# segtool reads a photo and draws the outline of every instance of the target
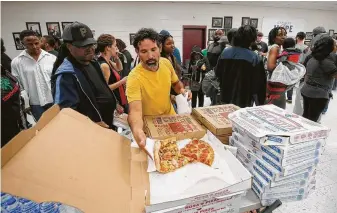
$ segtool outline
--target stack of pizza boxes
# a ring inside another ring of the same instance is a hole
[[[252,189],[260,198],[262,205],[269,205],[279,198],[282,201],[295,201],[304,199],[315,187],[316,179],[315,181],[316,168],[324,148],[325,141],[329,132],[328,128],[297,115],[289,113],[284,110],[273,105],[261,106],[241,109],[229,115],[229,119],[232,121],[233,129],[233,133],[230,139],[230,145],[234,146],[238,148],[237,157],[240,161],[253,175],[253,180]]]
[[[225,105],[221,105],[205,107],[198,108],[194,108],[192,111],[192,115],[213,134],[224,144],[228,145],[229,143],[229,138],[232,134],[232,126],[230,120],[228,119],[228,115],[233,112],[239,109],[241,109],[237,106],[232,104],[229,104]]]

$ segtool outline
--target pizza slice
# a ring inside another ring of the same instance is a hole
[[[181,154],[177,145],[176,140],[175,138],[171,138],[169,139],[158,141],[156,141],[154,147],[154,160],[156,168],[158,172],[165,173],[172,172],[180,168],[193,161],[193,159],[187,156],[185,156]]]
[[[180,150],[180,153],[185,156],[193,159],[196,161],[203,163],[209,166],[210,166],[213,164],[214,160],[214,151],[212,147],[207,143],[201,140],[196,139],[192,139],[192,141],[186,145],[183,149]]]

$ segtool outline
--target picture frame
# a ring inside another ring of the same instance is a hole
[[[251,18],[250,21],[250,26],[251,26],[257,29],[258,27],[258,18]]]
[[[306,35],[305,40],[312,40],[313,38],[313,32],[306,32]]]
[[[14,32],[12,33],[14,42],[16,49],[17,50],[24,50],[25,48],[20,39],[20,32]]]
[[[48,35],[56,36],[57,38],[61,38],[61,31],[59,22],[46,22],[47,31]]]
[[[304,43],[305,45],[310,46],[311,44],[311,40],[305,40]]]
[[[334,30],[330,29],[329,31],[329,35],[333,37],[334,35]]]
[[[61,22],[62,30],[63,31],[67,25],[74,23],[72,22]]]
[[[217,29],[209,29],[208,32],[208,41],[213,41],[213,36],[215,33]]]
[[[227,29],[229,28],[230,30],[232,28],[232,24],[233,18],[232,16],[224,16],[224,28]]]
[[[212,28],[222,28],[223,26],[223,18],[221,17],[212,17]]]
[[[337,33],[334,33],[334,38],[337,39]]]
[[[136,33],[129,33],[130,46],[131,45],[133,45],[134,40]]]
[[[242,21],[241,25],[243,26],[248,25],[250,25],[250,17],[242,17]]]
[[[37,32],[39,36],[42,36],[41,25],[40,27],[40,22],[26,22],[26,24],[27,30],[31,30],[36,32],[36,34]]]

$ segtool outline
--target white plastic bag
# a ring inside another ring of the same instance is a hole
[[[295,68],[290,70],[287,66],[282,63],[279,63],[277,67],[274,69],[268,82],[281,83],[287,86],[291,86],[296,84],[296,83],[300,81],[301,78],[305,75],[306,71],[305,67],[301,64],[287,61],[290,65],[294,67]]]
[[[303,98],[300,91],[303,86],[304,83],[300,83],[298,87],[297,86],[296,84],[294,88],[296,92],[296,93],[294,109],[293,108],[293,113],[301,116],[303,115]]]
[[[181,94],[176,96],[175,99],[177,106],[177,113],[180,114],[191,114],[192,110],[190,102],[188,100],[188,93],[184,93],[186,94],[184,95]]]

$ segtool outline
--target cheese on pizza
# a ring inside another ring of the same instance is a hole
[[[181,154],[187,157],[193,158],[194,160],[205,164],[210,166],[213,164],[214,158],[214,151],[212,147],[207,143],[201,140],[195,139],[191,139],[193,140],[182,149],[180,151]]]

